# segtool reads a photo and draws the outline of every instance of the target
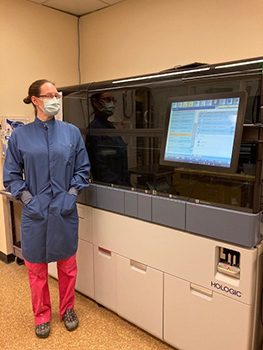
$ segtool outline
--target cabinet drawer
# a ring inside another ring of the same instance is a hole
[[[164,341],[172,345],[177,348],[185,350],[236,350],[252,350],[252,332],[253,310],[251,306],[232,299],[181,279],[165,274],[164,277]]]
[[[117,286],[116,275],[116,254],[113,253],[101,247],[94,246],[94,267],[95,299],[97,302],[112,310],[116,313],[117,298],[117,294],[116,290]]]
[[[92,223],[92,208],[84,205],[77,204],[77,207],[79,219],[79,238],[81,239],[92,243],[93,242]]]
[[[163,304],[163,273],[147,266],[121,256],[117,255],[117,313],[129,321],[144,329],[155,336],[162,339],[162,326]]]
[[[79,239],[79,244],[77,254],[77,262],[78,270],[76,284],[76,290],[93,299],[94,299],[94,284],[93,261],[93,245],[90,243]]]

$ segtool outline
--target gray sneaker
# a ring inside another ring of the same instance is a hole
[[[72,331],[76,329],[78,327],[79,323],[77,316],[74,310],[75,309],[67,309],[64,314],[63,316],[63,320],[66,328],[68,331]]]
[[[47,338],[49,336],[50,332],[50,322],[45,322],[47,323],[43,323],[35,326],[35,334],[40,338]]]

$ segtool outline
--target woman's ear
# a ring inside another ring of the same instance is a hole
[[[31,101],[35,106],[39,105],[39,103],[38,99],[34,96],[31,97]]]

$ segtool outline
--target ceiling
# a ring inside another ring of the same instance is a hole
[[[32,2],[33,2],[40,5],[48,7],[68,13],[72,15],[78,16],[82,16],[105,8],[121,2],[126,0],[26,0]]]

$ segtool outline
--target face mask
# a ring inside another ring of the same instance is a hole
[[[115,110],[115,106],[113,101],[109,102],[101,102],[101,103],[103,107],[101,110],[104,114],[108,116],[108,117],[113,115]]]
[[[60,107],[60,100],[55,97],[52,99],[48,99],[44,100],[44,108],[42,108],[40,107],[43,112],[48,116],[50,117],[54,116],[59,113]]]

